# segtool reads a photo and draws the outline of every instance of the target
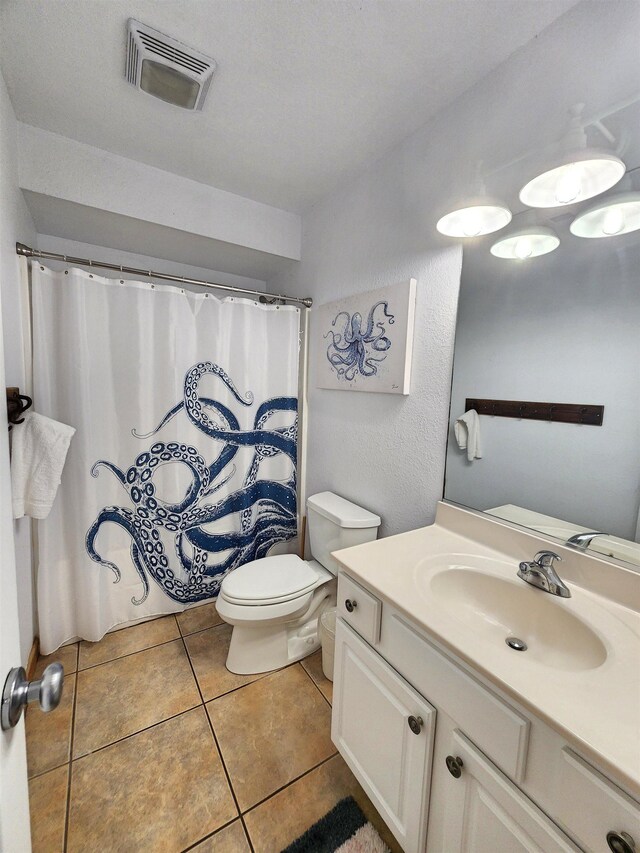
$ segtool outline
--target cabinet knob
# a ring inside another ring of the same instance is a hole
[[[613,853],[635,853],[636,847],[634,840],[628,833],[611,831],[607,833],[606,839],[609,847]]]
[[[346,610],[350,613],[351,613],[355,610],[357,606],[357,602],[354,600],[347,599],[345,600],[345,604]]]
[[[422,717],[418,716],[417,717],[412,715],[408,719],[408,725],[412,732],[416,735],[420,735],[423,725],[423,721]]]
[[[460,757],[455,757],[450,755],[445,758],[447,768],[451,774],[455,778],[460,778],[462,772],[463,762]]]

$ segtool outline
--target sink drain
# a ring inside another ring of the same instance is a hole
[[[511,636],[506,638],[505,643],[511,648],[517,651],[526,651],[528,647],[526,643],[522,640],[516,637]]]

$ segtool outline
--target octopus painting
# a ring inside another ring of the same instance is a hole
[[[214,362],[199,362],[186,373],[182,400],[170,409],[151,433],[141,435],[132,430],[136,438],[147,439],[162,431],[173,418],[183,413],[216,449],[217,457],[210,463],[196,447],[172,441],[156,441],[125,470],[106,460],[98,460],[91,469],[92,476],[97,477],[101,469],[106,469],[117,478],[130,500],[129,507],[107,506],[102,509],[86,534],[86,548],[91,559],[112,571],[117,584],[121,576],[120,568],[100,555],[96,547],[96,538],[103,524],[113,523],[126,530],[131,539],[130,554],[142,583],[142,596],[131,601],[140,605],[148,596],[151,578],[173,601],[184,603],[196,602],[216,596],[224,575],[243,563],[266,556],[273,545],[293,538],[297,531],[296,465],[297,457],[297,399],[293,397],[274,397],[257,406],[252,429],[243,430],[231,409],[216,400],[199,394],[198,387],[202,376],[213,374],[221,380],[239,404],[248,408],[254,404],[253,393],[241,394],[225,371]],[[175,463],[186,465],[191,473],[191,481],[182,499],[173,504],[160,500],[153,481],[154,474],[161,466]],[[288,459],[288,478],[283,481],[259,478],[259,472],[262,461],[280,454]],[[220,491],[236,473],[236,465],[230,465],[242,447],[254,449],[241,486],[234,491]],[[269,422],[276,413],[290,415],[291,426],[272,428]],[[204,526],[226,518],[232,531],[208,530]],[[164,540],[172,541],[177,563],[172,569]]]
[[[340,379],[351,382],[358,377],[368,378],[377,375],[379,364],[384,361],[391,346],[391,341],[387,335],[387,325],[393,325],[395,316],[388,311],[388,301],[380,300],[371,307],[365,322],[359,312],[350,313],[341,310],[332,321],[332,328],[323,337],[331,339],[326,354],[329,363]]]

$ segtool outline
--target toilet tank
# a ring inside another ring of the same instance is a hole
[[[309,497],[307,501],[307,528],[312,556],[334,575],[338,574],[338,564],[332,556],[331,552],[375,540],[381,521],[380,517],[357,505],[331,492],[322,492]]]

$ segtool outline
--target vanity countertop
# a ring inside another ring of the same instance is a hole
[[[551,726],[640,800],[640,574],[554,543],[530,532],[518,530],[500,521],[447,504],[440,504],[434,525],[334,553],[344,570],[539,718]],[[517,577],[518,564],[546,547],[563,557],[557,571],[571,590],[572,598],[562,599],[530,586]],[[522,637],[530,647],[524,654],[511,650],[504,641],[509,634]]]

